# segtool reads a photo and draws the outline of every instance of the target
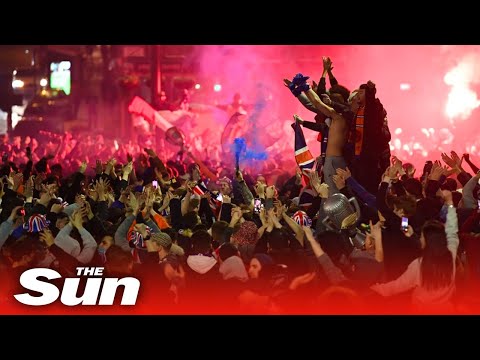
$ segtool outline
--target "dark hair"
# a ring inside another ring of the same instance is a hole
[[[441,185],[441,189],[444,190],[449,190],[452,192],[456,191],[457,189],[457,182],[456,180],[451,178],[447,178],[443,184]]]
[[[350,95],[350,90],[348,90],[345,86],[338,84],[331,86],[330,90],[330,94],[337,94],[341,95],[345,103],[347,103]]]
[[[461,201],[463,196],[460,192],[456,191],[453,191],[452,194],[452,199],[455,207],[458,208],[458,206],[460,202]]]
[[[221,244],[225,241],[225,232],[229,225],[226,221],[217,221],[212,225],[211,229],[212,235],[213,240]]]
[[[268,237],[268,242],[272,251],[278,251],[286,249],[289,249],[289,237],[287,233],[282,229],[284,228],[280,229],[274,228]]]
[[[184,228],[193,230],[194,228],[199,222],[197,213],[193,211],[189,211],[183,216],[183,220]]]
[[[58,163],[53,165],[50,167],[51,172],[52,171],[62,171],[62,169],[63,169],[61,164]]]
[[[447,238],[445,233],[445,229],[443,224],[437,221],[429,221],[423,227],[422,232],[425,239],[426,245],[423,251],[423,254],[421,262],[421,285],[428,290],[433,290],[448,286],[452,282],[454,262],[452,254],[447,246]]]
[[[409,217],[415,215],[417,207],[417,204],[416,199],[410,196],[406,195],[402,195],[394,198],[393,201],[394,206],[398,209],[403,209],[404,212],[406,217]]]
[[[212,237],[210,235],[206,230],[201,230],[194,233],[193,234],[191,238],[192,246],[192,253],[195,254],[207,254],[211,252]]]
[[[226,243],[222,245],[219,250],[219,256],[222,261],[224,261],[233,256],[237,256],[238,254],[238,250],[233,244],[229,243]]]
[[[418,199],[423,197],[423,188],[422,184],[419,180],[412,178],[408,178],[410,179],[406,179],[403,183],[405,190],[410,194],[414,196]]]
[[[33,256],[33,258],[29,259],[28,263],[23,265],[29,266],[33,266],[39,258],[40,253],[42,252],[43,246],[39,239],[39,233],[28,233],[19,238],[18,240],[12,243],[8,250],[8,252],[12,260],[16,262],[22,260],[24,256]]]
[[[110,275],[115,274],[127,274],[131,272],[131,267],[133,264],[133,257],[130,251],[125,251],[117,245],[111,245],[107,250],[105,254],[106,258],[106,269]]]
[[[164,228],[166,229],[162,229],[162,233],[163,232],[169,235],[172,241],[172,243],[176,243],[178,236],[178,234],[176,230],[172,228]]]
[[[197,198],[194,198],[190,199],[189,207],[188,211],[193,211],[200,206],[200,200]]]

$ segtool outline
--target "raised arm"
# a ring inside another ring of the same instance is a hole
[[[478,173],[480,170],[476,165],[471,162],[470,158],[468,153],[466,153],[462,156],[469,165],[474,173]]]
[[[445,203],[448,207],[447,217],[445,227],[445,231],[447,238],[447,247],[452,253],[455,260],[459,244],[458,229],[458,221],[457,212],[454,206],[452,198],[452,193],[447,190],[442,190],[442,194],[444,198]]]
[[[308,88],[308,89],[305,93],[316,109],[320,111],[324,115],[333,119],[339,116],[339,114],[331,107],[322,102],[322,101],[318,95],[310,88]]]
[[[337,284],[347,280],[342,271],[337,267],[335,265],[327,254],[323,250],[320,245],[315,239],[313,235],[312,230],[308,227],[304,226],[303,229],[305,233],[305,236],[320,264],[325,274],[329,280],[333,284]]]
[[[474,189],[478,183],[480,179],[480,172],[478,172],[475,176],[470,179],[465,185],[462,192],[463,206],[463,208],[471,209],[475,209],[478,206],[473,194]]]

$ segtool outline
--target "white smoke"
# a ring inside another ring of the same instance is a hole
[[[480,106],[480,101],[475,91],[470,88],[470,84],[480,83],[480,55],[472,53],[463,57],[463,59],[453,68],[444,75],[444,82],[451,86],[445,110],[446,114],[452,124],[457,117],[463,120],[467,119],[471,114],[473,110]]]

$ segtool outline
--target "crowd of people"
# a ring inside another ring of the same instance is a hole
[[[311,111],[315,121],[307,121],[295,116],[295,132],[301,126],[319,133],[321,156],[312,167],[310,159],[297,160],[298,168],[294,173],[291,164],[296,158],[270,160],[261,168],[239,168],[224,159],[201,156],[183,148],[175,154],[161,153],[137,143],[120,143],[89,135],[81,137],[43,133],[34,138],[2,138],[0,238],[1,258],[0,264],[2,301],[15,306],[14,294],[25,292],[17,279],[29,268],[42,267],[55,269],[64,277],[76,277],[76,268],[88,266],[105,267],[105,277],[137,277],[142,283],[135,308],[152,313],[268,313],[471,313],[477,311],[480,264],[477,247],[480,231],[480,171],[469,159],[452,152],[426,163],[423,170],[390,155],[387,113],[377,95],[374,82],[369,81],[352,91],[338,83],[332,72],[332,61],[325,56],[323,72],[318,85],[301,74],[284,81],[285,86]],[[342,225],[328,226],[327,213],[332,217],[332,203]],[[342,198],[358,205],[358,211],[345,205]],[[463,158],[473,171],[463,168]],[[326,76],[332,86],[326,90]]]

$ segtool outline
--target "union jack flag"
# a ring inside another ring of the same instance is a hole
[[[307,170],[313,170],[315,164],[315,160],[307,146],[305,138],[303,132],[302,127],[296,122],[294,127],[295,133],[295,147],[294,145],[295,153],[295,160],[302,172],[303,179],[306,185],[310,184]]]

